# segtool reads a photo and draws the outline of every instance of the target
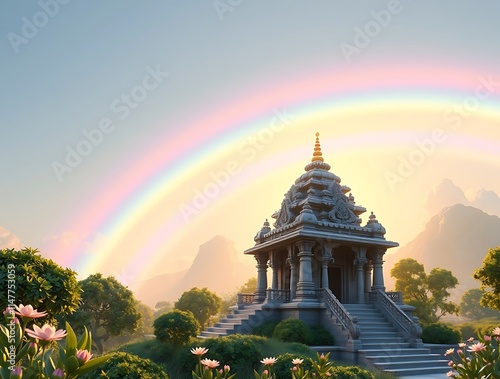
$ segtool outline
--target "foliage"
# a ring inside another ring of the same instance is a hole
[[[479,334],[477,342],[471,338],[467,341],[470,344],[462,343],[459,344],[459,349],[448,349],[444,356],[450,356],[450,366],[453,370],[448,373],[447,376],[453,378],[467,379],[490,378],[500,378],[500,359],[499,350],[500,328],[496,327],[491,333],[484,335]]]
[[[174,310],[162,315],[154,321],[153,325],[154,327],[154,334],[159,341],[165,343],[171,343],[176,346],[182,345],[188,343],[191,337],[196,337],[197,334],[200,328],[199,324],[192,313],[188,311]]]
[[[230,307],[237,304],[237,299],[238,293],[248,293],[252,294],[256,291],[257,283],[257,277],[252,277],[235,292],[230,294],[225,295],[222,300],[221,313],[228,313]]]
[[[305,344],[309,344],[311,340],[311,334],[309,329],[307,325],[300,319],[289,318],[279,322],[274,330],[273,334],[273,338],[275,338],[285,342],[296,342]]]
[[[477,288],[475,289],[471,289],[465,292],[461,298],[460,307],[460,315],[474,320],[478,320],[489,317],[500,317],[500,313],[498,310],[492,309],[488,307],[482,306],[480,302],[484,292],[483,290]]]
[[[135,355],[140,357],[149,359],[158,364],[165,364],[171,360],[174,350],[174,346],[170,344],[166,344],[161,342],[156,339],[149,339],[142,341],[129,343],[121,346],[117,351],[124,352]]]
[[[329,331],[323,326],[318,324],[319,325],[313,325],[309,327],[311,336],[310,344],[316,346],[332,346],[334,343],[333,337]]]
[[[337,366],[333,368],[334,378],[339,379],[374,379],[376,375],[366,370],[356,366]]]
[[[288,353],[284,353],[286,354],[279,355],[275,364],[273,368],[277,378],[282,379],[292,379],[292,369],[294,365],[291,360],[298,359],[303,359],[303,365],[304,370],[311,370],[312,366],[309,360],[309,355],[298,354]]]
[[[36,249],[26,248],[19,251],[12,249],[6,249],[0,250],[0,288],[6,290],[0,292],[0,305],[3,310],[9,304],[30,304],[37,309],[48,312],[50,317],[60,314],[69,314],[75,311],[80,304],[81,296],[81,289],[76,279],[76,272],[68,268],[64,269],[51,260],[43,258]]]
[[[254,327],[252,330],[252,334],[269,338],[272,338],[273,334],[274,331],[279,322],[280,321],[274,320],[268,320],[259,325]]]
[[[481,305],[500,311],[500,247],[489,250],[483,262],[482,267],[476,270],[473,275],[475,279],[479,280],[481,283],[481,288],[485,291],[481,300]]]
[[[192,312],[194,316],[198,321],[203,329],[207,321],[211,316],[218,314],[221,308],[222,302],[221,297],[205,288],[200,289],[195,287],[190,290],[183,293],[179,299],[175,304],[175,308],[179,310],[188,311]]]
[[[101,372],[97,377],[95,372],[92,375],[88,374],[81,378],[88,379],[125,379],[168,379],[168,375],[164,372],[162,368],[150,360],[148,359],[140,358],[134,355],[123,352],[115,352],[107,362],[101,367]]]
[[[154,313],[153,319],[155,319],[162,315],[163,314],[167,313],[173,310],[173,305],[168,301],[161,301],[156,303]]]
[[[423,342],[427,343],[444,344],[451,344],[458,343],[461,339],[461,334],[460,330],[449,325],[441,322],[428,325],[423,328],[422,336],[421,337]]]
[[[80,282],[83,292],[82,298],[84,302],[73,315],[67,317],[68,320],[77,327],[82,328],[89,325],[99,351],[104,351],[103,342],[107,341],[111,336],[117,336],[136,331],[141,315],[138,311],[136,301],[131,291],[120,283],[113,277],[104,278],[99,272],[90,276]]]
[[[456,287],[458,280],[452,275],[451,271],[440,268],[433,268],[427,276],[422,264],[411,258],[406,258],[397,262],[391,270],[391,276],[396,279],[395,285],[396,291],[402,291],[404,302],[415,307],[415,314],[424,325],[437,322],[446,314],[458,314],[459,309],[458,305],[448,300],[450,294],[448,290]]]
[[[33,323],[36,318],[39,322],[44,313],[32,308],[27,313],[23,313],[29,306],[8,307],[5,316],[5,322],[0,324],[0,378],[5,379],[13,378],[38,379],[47,379],[56,377],[70,379],[74,379],[94,370],[109,359],[109,355],[92,359],[91,349],[92,345],[92,336],[85,328],[82,335],[78,340],[70,325],[66,322],[66,328],[57,330],[47,323],[40,328]],[[65,343],[57,345],[55,341],[59,341],[65,337]],[[31,328],[27,328],[27,324],[32,324]],[[16,316],[22,317],[19,320]]]
[[[476,336],[478,334],[483,335],[489,333],[493,329],[499,324],[499,318],[486,318],[488,319],[483,319],[479,321],[462,323],[457,326],[460,330],[462,335],[462,340],[467,340],[468,338]]]

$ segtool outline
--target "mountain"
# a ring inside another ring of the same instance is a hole
[[[242,252],[236,250],[232,241],[221,236],[216,236],[200,246],[197,254],[192,264],[188,270],[171,274],[159,275],[140,284],[135,292],[136,297],[148,305],[153,306],[159,301],[165,300],[173,302],[177,301],[182,293],[194,287],[206,287],[220,296],[235,292],[250,278],[257,275],[251,257],[244,257]],[[242,261],[246,258],[246,262]]]
[[[459,281],[455,294],[459,295],[469,289],[479,287],[479,282],[472,278],[472,274],[474,270],[480,267],[489,249],[500,246],[500,217],[490,215],[476,208],[459,204],[444,208],[429,220],[424,229],[417,237],[394,253],[385,255],[385,275],[387,289],[394,289],[394,282],[390,275],[390,270],[395,263],[401,259],[410,257],[423,264],[428,274],[433,267],[438,267],[450,270]]]

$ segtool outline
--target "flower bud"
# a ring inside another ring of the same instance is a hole
[[[15,366],[13,370],[11,371],[10,378],[13,379],[22,379],[22,376],[23,372],[21,366]]]
[[[27,352],[28,356],[32,356],[36,355],[36,354],[38,350],[38,346],[35,342],[31,341],[30,340]]]
[[[61,368],[56,368],[58,369],[54,370],[51,376],[51,379],[61,379],[65,377],[65,373],[64,372]]]

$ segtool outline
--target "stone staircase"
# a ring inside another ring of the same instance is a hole
[[[231,308],[232,311],[224,317],[220,319],[214,326],[208,328],[200,333],[199,338],[221,337],[231,334],[247,334],[251,332],[253,326],[257,326],[263,321],[264,317],[262,313],[262,304],[246,304],[244,305],[239,305]]]
[[[409,343],[405,342],[397,330],[374,305],[368,304],[343,304],[346,310],[353,316],[358,317],[358,324],[361,330],[360,339],[362,343],[362,349],[358,351],[360,359],[370,366],[386,372],[390,372],[398,376],[402,376],[432,374],[443,374],[449,371],[448,360],[443,359],[444,357],[438,354],[431,354],[430,349],[422,348],[412,348]]]

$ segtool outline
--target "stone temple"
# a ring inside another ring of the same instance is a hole
[[[383,269],[384,255],[389,248],[397,247],[398,243],[384,239],[386,230],[372,212],[364,225],[360,216],[366,212],[366,208],[357,205],[349,187],[341,183],[341,178],[330,171],[331,167],[324,160],[318,132],[311,161],[305,166],[305,170],[286,193],[279,210],[272,215],[275,220],[272,228],[267,219],[255,236],[255,245],[243,253],[253,255],[257,263],[257,288],[254,294],[239,294],[237,306],[217,324],[202,333],[202,338],[237,333],[251,333],[253,328],[267,321],[277,321],[289,318],[298,318],[311,326],[320,324],[333,335],[334,346],[321,348],[333,352],[331,356],[370,365],[399,374],[422,373],[422,367],[427,367],[428,373],[448,371],[447,360],[441,360],[439,354],[432,354],[424,347],[420,338],[421,330],[417,318],[411,315],[412,307],[403,305],[401,292],[385,292]]]

